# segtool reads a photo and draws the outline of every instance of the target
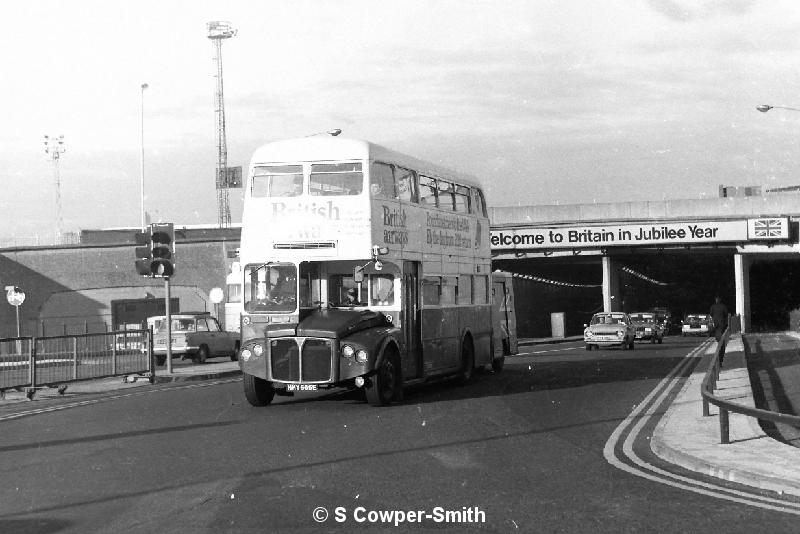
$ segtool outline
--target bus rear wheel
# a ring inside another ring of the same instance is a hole
[[[397,397],[399,397],[399,390],[401,386],[401,379],[399,361],[396,354],[393,352],[385,355],[380,366],[370,380],[365,389],[366,398],[370,405],[375,406],[385,406],[391,403]]]
[[[466,384],[470,382],[474,375],[474,366],[475,362],[474,349],[471,339],[467,338],[462,341],[461,358],[461,366],[458,374],[457,379],[460,384]]]
[[[243,383],[245,396],[249,403],[254,406],[265,406],[271,403],[275,394],[274,388],[270,382],[261,378],[247,373],[243,373]]]

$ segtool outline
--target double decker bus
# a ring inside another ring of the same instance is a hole
[[[246,399],[254,406],[268,405],[276,395],[335,387],[363,388],[371,405],[385,405],[402,398],[403,387],[447,375],[467,383],[477,367],[490,366],[499,373],[506,355],[517,352],[510,278],[493,279],[490,263],[489,224],[483,191],[473,178],[365,141],[329,136],[315,136],[269,143],[257,149],[252,158],[245,195],[240,252],[242,282],[240,363]]]

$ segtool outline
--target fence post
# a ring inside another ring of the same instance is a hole
[[[702,402],[702,415],[707,418],[710,414],[709,406],[709,402],[707,398],[703,395]]]
[[[112,375],[116,375],[117,361],[117,338],[116,334],[111,334],[112,338]]]
[[[722,444],[730,444],[729,433],[729,414],[728,410],[720,406],[719,418],[720,428],[720,436]]]
[[[37,338],[34,336],[31,340],[31,344],[29,354],[29,380],[31,389],[36,387],[36,352]]]
[[[73,337],[73,373],[72,379],[77,381],[78,375],[78,340],[77,336]]]

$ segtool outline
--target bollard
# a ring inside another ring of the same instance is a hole
[[[727,409],[720,407],[719,417],[720,425],[720,436],[722,444],[730,444],[729,433],[729,413]]]

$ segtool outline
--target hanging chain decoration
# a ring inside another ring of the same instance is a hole
[[[637,277],[648,282],[656,285],[663,286],[671,285],[671,283],[666,282],[662,282],[651,278],[628,267],[623,267],[622,270],[627,273]]]
[[[516,273],[511,273],[514,278],[522,279],[542,283],[565,287],[584,288],[596,288],[601,287],[601,284],[579,284],[554,280],[532,275],[527,275]]]

